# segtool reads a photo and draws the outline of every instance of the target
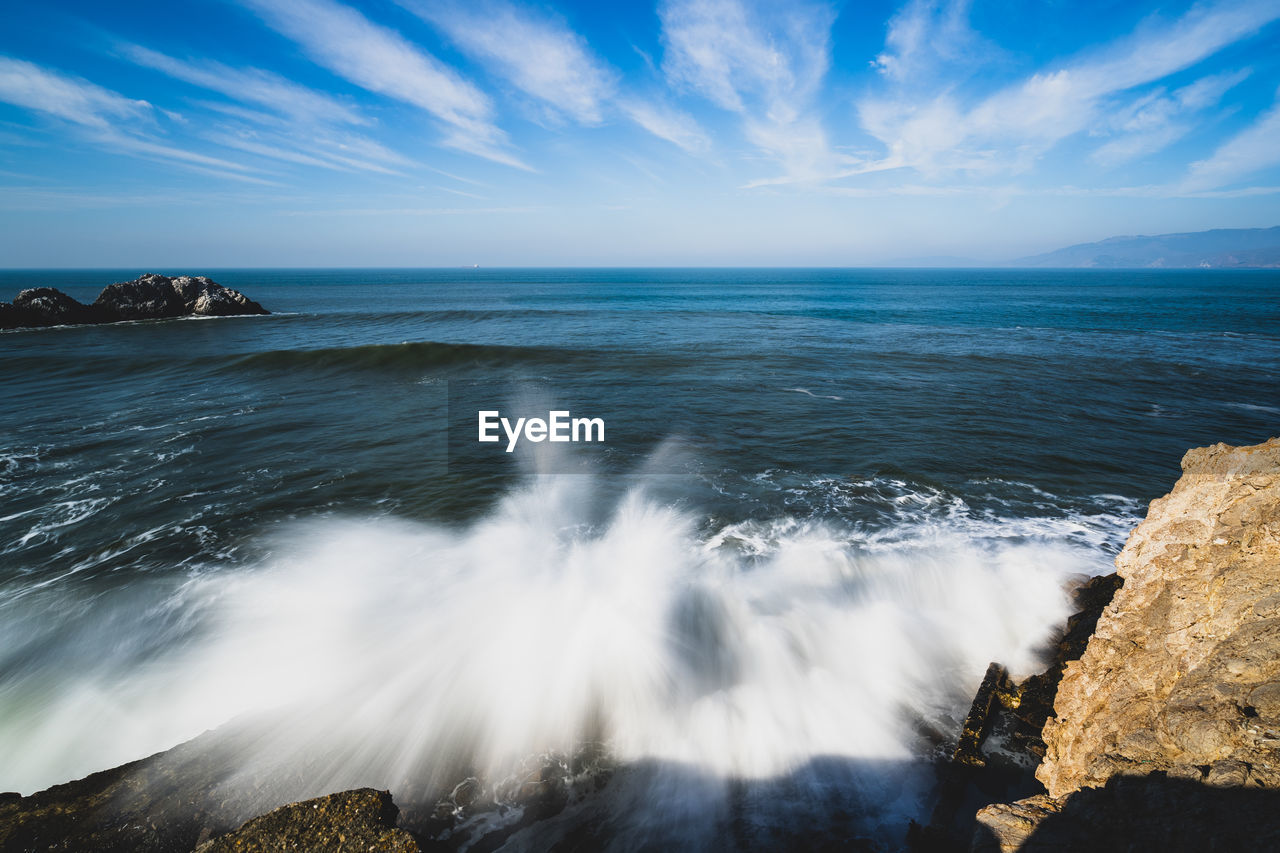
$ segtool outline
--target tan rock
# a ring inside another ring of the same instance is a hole
[[[1146,519],[1134,530],[1115,564],[1125,583],[1103,611],[1082,657],[1067,664],[1043,732],[1046,754],[1035,774],[1049,793],[979,811],[975,851],[1110,849],[1276,849],[1280,844],[1280,438],[1238,449],[1221,444],[1189,451],[1182,460],[1183,474],[1169,495],[1152,502]]]
[[[1146,773],[1227,762],[1234,770],[1209,776],[1239,784],[1280,774],[1275,738],[1280,737],[1280,438],[1242,449],[1220,445],[1188,451],[1183,460],[1183,475],[1169,495],[1152,503],[1146,520],[1134,530],[1116,565],[1125,583],[1104,612],[1083,657],[1067,667],[1054,702],[1055,717],[1045,725],[1046,756],[1036,774],[1052,797],[1061,797],[1081,787],[1101,786],[1115,773]]]
[[[1014,803],[989,805],[978,812],[977,820],[985,829],[975,841],[973,848],[974,853],[1013,853],[1023,845],[1026,839],[1048,818],[1061,810],[1061,802],[1044,795],[1037,795]]]

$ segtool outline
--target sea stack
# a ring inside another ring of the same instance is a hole
[[[1124,583],[1102,614],[1081,658],[1066,665],[1043,736],[1047,751],[1035,774],[1048,793],[980,810],[974,850],[1187,849],[1200,838],[1208,849],[1280,849],[1280,438],[1250,447],[1215,446],[1190,450],[1182,460],[1183,474],[1170,494],[1152,502],[1146,520],[1135,529],[1115,564]]]
[[[40,287],[21,291],[12,303],[0,303],[0,329],[105,323],[129,320],[164,319],[188,316],[268,315],[267,310],[238,291],[227,288],[203,276],[180,276],[173,278],[149,272],[134,280],[107,285],[91,305],[84,305],[56,288]]]

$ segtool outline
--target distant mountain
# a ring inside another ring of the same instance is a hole
[[[1151,236],[1134,236],[1114,237],[1099,242],[1075,245],[1047,253],[1023,258],[1014,262],[1014,266],[1072,268],[1280,268],[1280,226],[1269,228],[1241,229],[1217,229],[1208,231]]]

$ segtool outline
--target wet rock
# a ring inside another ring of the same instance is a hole
[[[309,784],[303,773],[286,777],[256,776],[250,780],[241,774],[246,746],[261,743],[262,731],[252,726],[233,723],[155,755],[26,796],[0,795],[0,853],[52,850],[101,853],[190,853],[200,844],[235,830],[247,821],[286,804],[324,793]]]
[[[491,781],[479,776],[468,776],[452,788],[451,792],[436,803],[428,819],[420,824],[421,836],[440,850],[487,851],[497,849],[519,830],[558,814],[569,806],[600,790],[609,783],[615,769],[614,763],[601,743],[587,742],[570,754],[551,752],[528,757],[507,777]]]
[[[580,802],[609,783],[615,768],[602,745],[590,741],[570,754],[552,752],[528,757],[508,774],[493,780],[463,774],[452,788],[433,787],[401,798],[402,810],[392,803],[389,793],[364,788],[321,797],[305,762],[267,773],[244,774],[245,750],[261,747],[265,731],[249,719],[226,726],[147,758],[32,794],[0,793],[0,853],[67,849],[79,853],[173,853],[288,850],[331,851],[438,851],[463,850],[478,853],[495,850],[515,833]],[[330,766],[323,757],[317,763],[322,769]]]
[[[189,853],[200,838],[230,830],[239,823],[208,792],[227,770],[204,759],[192,760],[190,748],[179,748],[23,797],[11,795],[0,796],[0,851],[73,850],[83,853],[106,853],[110,851],[150,851],[154,853]]]
[[[249,821],[233,832],[202,844],[196,848],[196,853],[275,853],[279,851],[309,851],[313,853],[419,853],[421,848],[409,833],[395,827],[399,811],[388,792],[365,788],[339,793],[285,806]]]
[[[1054,700],[1068,664],[1081,659],[1102,613],[1125,582],[1117,573],[1080,580],[1071,591],[1075,610],[1059,634],[1043,651],[1048,664],[1045,670],[1016,683],[1005,680],[995,694],[998,701],[990,728],[997,735],[983,744],[987,757],[1033,768],[1044,756],[1047,749],[1041,734],[1045,724],[1053,714]]]
[[[972,703],[952,758],[953,762],[978,767],[986,766],[986,758],[981,751],[982,744],[991,727],[993,703],[997,701],[997,693],[1010,691],[1009,673],[1000,664],[993,662],[989,666]]]
[[[950,759],[937,767],[938,789],[928,825],[913,824],[907,836],[908,849],[920,853],[966,850],[974,830],[974,814],[980,808],[995,801],[1026,796],[1041,789],[1033,774],[1046,749],[1040,733],[1052,710],[1053,698],[1066,665],[1082,655],[1099,617],[1122,582],[1116,574],[1077,580],[1070,591],[1076,611],[1042,651],[1046,669],[1019,682],[1013,681],[1003,665],[991,663],[973,701]],[[1001,831],[1009,835],[1016,831],[1009,827],[1030,826],[1028,815],[1038,814],[1037,807],[1010,816]]]

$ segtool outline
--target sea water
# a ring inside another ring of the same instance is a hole
[[[616,847],[768,847],[798,828],[830,823],[835,838],[901,839],[907,820],[929,817],[929,760],[954,735],[989,660],[1027,674],[1068,607],[1067,582],[1106,571],[1148,502],[1171,488],[1186,448],[1215,442],[1254,443],[1280,433],[1280,274],[1274,272],[730,270],[197,270],[262,302],[272,315],[0,332],[0,788],[30,792],[162,750],[231,721],[254,719],[266,727],[226,784],[307,767],[307,795],[367,785],[430,800],[462,766],[496,778],[529,757],[600,741],[623,771],[600,794],[509,840],[512,847],[546,848],[586,826]],[[475,440],[481,397],[508,411],[581,410],[608,423],[608,440],[590,448],[543,445],[521,456]],[[144,270],[2,272],[0,294],[47,284],[89,301],[101,286]]]

